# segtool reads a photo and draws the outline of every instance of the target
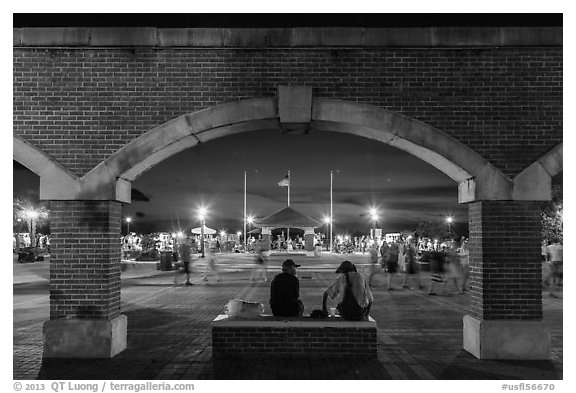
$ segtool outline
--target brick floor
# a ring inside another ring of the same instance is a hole
[[[548,361],[480,361],[462,349],[462,316],[467,313],[468,295],[427,296],[425,291],[415,289],[386,291],[381,277],[377,277],[374,292],[375,301],[371,314],[378,324],[378,359],[362,361],[355,360],[265,359],[246,362],[230,360],[212,361],[210,323],[223,309],[229,299],[236,298],[261,302],[268,306],[269,282],[249,285],[250,266],[236,262],[224,265],[223,283],[210,282],[203,284],[197,274],[191,287],[182,286],[183,275],[173,272],[123,273],[122,288],[122,311],[128,318],[128,349],[112,359],[42,359],[42,325],[49,317],[47,280],[14,284],[13,379],[96,379],[112,379],[129,380],[152,379],[174,380],[221,379],[405,379],[413,380],[506,379],[550,380],[563,378],[563,362],[562,299],[543,298],[544,319],[551,326],[552,342],[552,359]],[[333,265],[338,265],[338,259],[328,264],[307,265],[300,271],[301,295],[306,307],[305,314],[321,307],[322,293],[335,277]],[[269,280],[279,271],[280,257],[271,260]],[[423,274],[423,283],[427,283],[427,276]]]

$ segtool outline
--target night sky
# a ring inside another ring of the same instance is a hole
[[[438,170],[418,158],[385,144],[360,137],[333,132],[312,131],[309,135],[289,135],[274,131],[259,131],[229,136],[198,145],[171,157],[145,173],[133,182],[133,203],[124,206],[123,215],[133,217],[131,229],[139,231],[170,231],[198,226],[197,211],[202,204],[208,208],[207,226],[234,232],[242,229],[244,181],[244,171],[247,171],[247,214],[262,218],[287,206],[287,189],[276,184],[291,170],[290,207],[320,221],[330,213],[330,171],[334,171],[333,200],[335,232],[368,231],[371,226],[368,210],[372,205],[380,211],[379,227],[388,232],[414,228],[419,220],[443,220],[449,214],[456,218],[455,228],[465,232],[467,228],[467,206],[457,204],[457,184]],[[27,170],[15,166],[14,187],[15,192],[38,188],[38,178]]]

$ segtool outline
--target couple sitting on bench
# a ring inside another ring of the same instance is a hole
[[[323,296],[323,307],[320,316],[326,318],[328,314],[326,303],[328,298],[337,299],[337,309],[341,317],[348,320],[367,320],[373,299],[371,292],[363,276],[357,272],[356,266],[349,261],[343,261],[336,271],[339,275],[333,284],[326,289]],[[288,259],[282,263],[282,273],[276,275],[271,284],[270,299],[271,310],[274,316],[290,317],[303,315],[304,305],[299,296],[299,281],[296,275],[296,268],[301,266]]]

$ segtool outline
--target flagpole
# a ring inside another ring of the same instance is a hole
[[[289,208],[290,205],[290,185],[291,181],[290,176],[290,171],[288,171],[288,197],[287,202],[288,200],[287,204]]]
[[[290,205],[290,186],[291,180],[290,175],[290,171],[288,171],[288,208]],[[289,233],[289,227],[287,227],[287,240],[286,238],[287,244],[287,252],[288,250],[288,242],[290,238]]]
[[[333,214],[333,171],[331,171],[330,176],[330,253],[332,253],[333,247],[333,236],[332,232]]]
[[[244,241],[245,251],[246,249],[247,242],[246,233],[246,208],[247,204],[246,199],[246,187],[247,181],[246,183],[247,175],[245,170],[244,173],[244,217],[243,221],[244,227]]]

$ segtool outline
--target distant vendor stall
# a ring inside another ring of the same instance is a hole
[[[269,251],[271,243],[271,230],[278,228],[295,228],[304,230],[304,235],[305,253],[309,256],[314,256],[314,237],[315,239],[314,228],[321,226],[320,222],[301,213],[289,207],[286,207],[262,219],[256,220],[254,224],[261,230],[262,239],[261,244],[262,250]]]

